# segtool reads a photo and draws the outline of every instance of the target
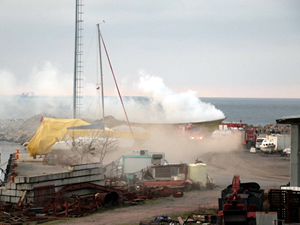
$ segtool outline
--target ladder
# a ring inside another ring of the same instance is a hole
[[[84,15],[83,8],[84,10],[83,0],[76,0],[76,9],[75,30],[75,44],[74,65],[74,77],[73,98],[73,118],[79,118],[80,116],[80,110],[82,107],[82,92],[83,86],[82,88],[83,70],[83,13]]]

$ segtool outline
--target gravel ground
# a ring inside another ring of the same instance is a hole
[[[138,224],[141,220],[148,221],[159,215],[170,215],[170,214],[196,211],[201,207],[217,207],[218,201],[221,190],[231,183],[234,174],[239,174],[242,182],[257,182],[266,191],[272,188],[278,187],[287,183],[289,179],[289,159],[276,155],[266,155],[258,153],[252,154],[244,150],[238,150],[229,152],[219,153],[214,152],[202,154],[201,158],[207,165],[207,172],[215,181],[218,186],[213,190],[207,190],[186,192],[182,198],[175,198],[171,197],[154,200],[135,206],[117,208],[113,210],[108,210],[102,213],[97,213],[81,218],[71,219],[67,221],[61,221],[64,225],[73,224]]]

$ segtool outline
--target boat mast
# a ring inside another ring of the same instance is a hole
[[[104,128],[103,129],[103,136],[105,133],[105,120],[104,103],[104,96],[103,81],[103,77],[102,62],[101,45],[101,37],[100,24],[101,23],[97,24],[98,31],[98,35],[99,51],[100,68],[101,84],[101,88],[102,104],[102,112]],[[104,19],[103,22],[104,23],[105,23]]]
[[[80,117],[80,113],[82,94],[82,88],[83,66],[83,0],[76,0],[75,25],[75,43],[74,64],[74,74],[73,95],[73,117],[74,119]]]

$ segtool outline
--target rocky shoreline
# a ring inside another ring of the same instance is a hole
[[[18,143],[22,144],[29,141],[35,134],[39,127],[41,122],[41,118],[49,117],[52,118],[54,117],[46,113],[42,113],[26,119],[16,119],[18,118],[10,119],[0,119],[0,141],[5,141]],[[259,125],[257,126],[249,125],[250,128],[254,128],[258,134],[269,134],[274,133],[289,134],[291,130],[291,125],[278,124],[274,123],[275,124]],[[105,117],[106,126],[110,128],[116,126],[126,123],[124,121],[120,121],[111,116]],[[87,121],[91,123],[102,122],[100,121]]]
[[[23,143],[30,140],[33,137],[40,125],[40,122],[41,116],[34,116],[28,119],[0,119],[0,141],[14,142],[17,143]]]
[[[275,124],[268,124],[263,126],[259,125],[255,126],[251,125],[248,127],[253,128],[254,128],[258,134],[290,134],[291,132],[291,126],[287,124],[279,124],[273,123]]]

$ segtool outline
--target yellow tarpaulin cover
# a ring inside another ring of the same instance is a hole
[[[62,141],[58,138],[62,137],[61,132],[65,133],[67,129],[67,127],[79,126],[83,125],[87,125],[91,124],[82,120],[78,119],[60,119],[48,118],[44,118],[41,125],[35,135],[30,141],[27,147],[27,149],[31,156],[41,155],[50,153],[54,144],[58,141]]]

